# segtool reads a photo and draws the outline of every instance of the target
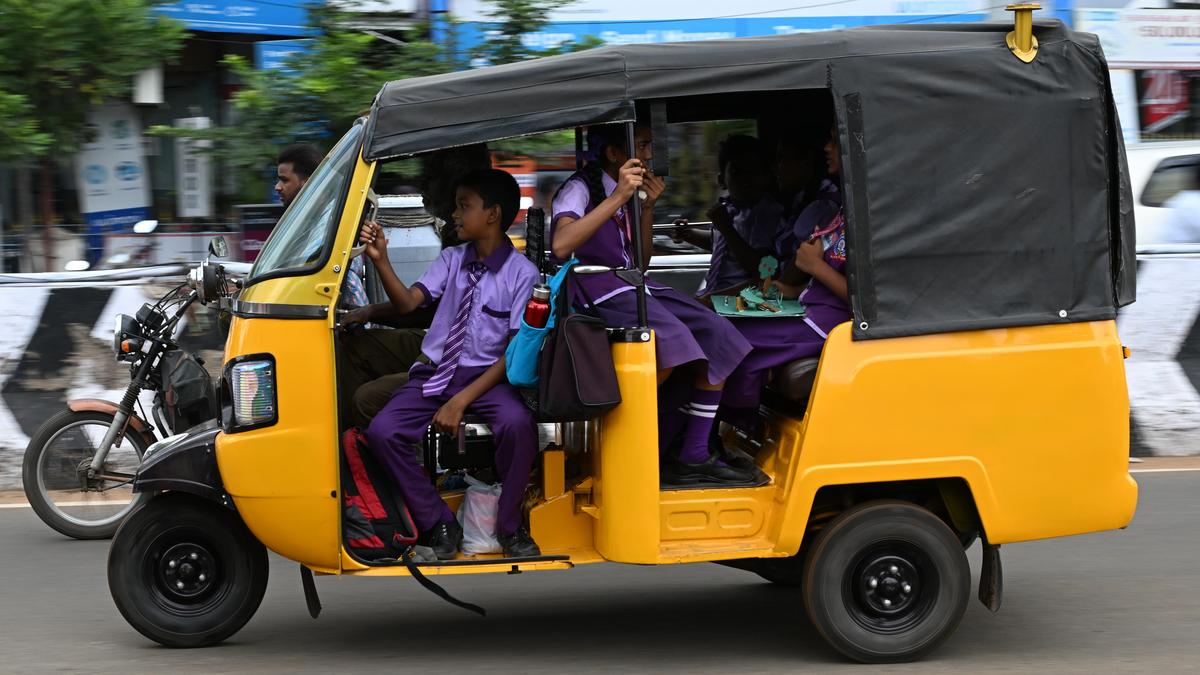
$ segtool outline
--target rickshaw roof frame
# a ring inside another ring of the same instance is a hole
[[[385,84],[373,102],[362,156],[371,161],[594,124],[635,121],[643,102],[685,100],[705,96],[824,89],[832,95],[843,161],[843,200],[847,222],[848,275],[855,339],[1115,319],[1117,309],[1135,300],[1135,260],[1131,189],[1105,61],[1098,39],[1052,20],[1034,22],[1040,56],[1031,64],[1014,59],[1005,41],[1011,23],[875,26],[839,31],[700,42],[612,46],[582,52]]]

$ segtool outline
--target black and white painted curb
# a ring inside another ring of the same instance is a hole
[[[134,314],[146,302],[154,302],[174,285],[166,283],[133,283],[91,287],[69,286],[50,287],[0,286],[0,312],[7,330],[0,331],[0,490],[20,489],[20,464],[29,439],[46,419],[64,409],[69,399],[90,397],[119,400],[130,380],[129,366],[115,361],[111,346],[115,317],[119,314]],[[180,339],[184,347],[203,356],[211,372],[220,365],[223,346],[212,311],[195,304],[183,326]],[[149,411],[150,394],[142,398]]]
[[[1132,356],[1125,362],[1131,404],[1131,452],[1137,456],[1200,455],[1200,257],[1145,256],[1138,260],[1137,302],[1122,310],[1118,320],[1119,333],[1124,344],[1132,349]]]

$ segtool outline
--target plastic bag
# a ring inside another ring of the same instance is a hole
[[[475,555],[487,553],[499,553],[503,550],[496,536],[496,529],[498,510],[498,503],[502,488],[500,484],[490,485],[468,475],[465,477],[468,487],[457,515],[464,534],[461,550],[465,555]]]

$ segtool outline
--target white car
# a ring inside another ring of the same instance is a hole
[[[1129,145],[1126,149],[1129,170],[1135,204],[1135,218],[1139,251],[1157,249],[1164,238],[1163,228],[1170,209],[1163,207],[1164,202],[1186,186],[1200,168],[1200,141],[1179,142],[1152,142]]]

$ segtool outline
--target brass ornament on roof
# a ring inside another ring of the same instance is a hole
[[[1006,34],[1006,42],[1009,48],[1017,58],[1026,63],[1032,62],[1037,55],[1038,47],[1038,42],[1032,31],[1033,23],[1033,11],[1042,9],[1040,3],[1033,2],[1007,5],[1006,10],[1014,13],[1014,30]]]

